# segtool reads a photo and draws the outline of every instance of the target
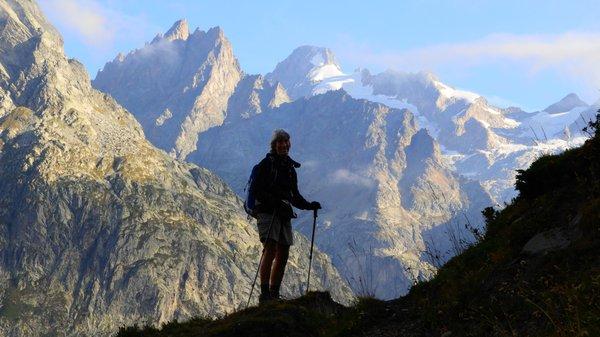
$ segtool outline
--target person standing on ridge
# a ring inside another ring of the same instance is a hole
[[[289,133],[282,129],[276,129],[273,133],[270,145],[270,151],[259,164],[254,188],[256,199],[257,221],[260,239],[263,244],[263,254],[259,268],[261,284],[261,293],[259,299],[259,303],[279,298],[279,293],[291,245],[293,245],[293,235],[291,225],[291,219],[297,217],[291,206],[305,210],[316,210],[321,208],[320,202],[309,202],[299,193],[297,182],[297,174],[295,169],[300,167],[300,164],[291,159],[288,154],[291,146]]]

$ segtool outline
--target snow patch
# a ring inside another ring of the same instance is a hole
[[[326,65],[320,66],[311,70],[309,77],[313,82],[317,82],[322,81],[329,78],[341,76],[345,75],[336,64],[326,64]]]
[[[522,122],[523,132],[522,136],[531,136],[531,129],[534,129],[540,139],[545,133],[544,140],[547,136],[550,138],[562,132],[564,128],[575,122],[588,107],[577,107],[569,111],[560,113],[550,113],[543,111],[536,114],[530,118]]]
[[[314,86],[312,93],[313,95],[322,94],[328,91],[333,91],[345,88],[345,85],[354,81],[355,80],[345,75],[343,76],[337,76],[330,78],[325,81],[320,82]]]
[[[435,86],[437,87],[443,97],[451,98],[464,99],[472,103],[477,99],[481,97],[481,96],[475,93],[463,90],[455,89],[443,83],[438,81],[434,81]]]
[[[362,84],[360,71],[350,75],[342,74],[338,76],[334,76],[324,80],[317,84],[313,90],[313,94],[321,94],[331,90],[338,90],[343,88],[349,95],[356,99],[363,99],[382,104],[395,109],[407,109],[413,113],[419,127],[426,129],[436,139],[441,129],[422,115],[419,110],[415,105],[408,103],[406,99],[399,100],[397,97],[382,95],[374,95],[372,86],[365,86]]]

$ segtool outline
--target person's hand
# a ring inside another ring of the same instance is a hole
[[[314,201],[310,203],[310,208],[308,209],[313,210],[317,210],[322,208],[320,203],[316,201]]]

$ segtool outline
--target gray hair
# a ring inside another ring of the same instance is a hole
[[[290,135],[283,129],[278,129],[274,130],[272,135],[270,145],[272,154],[273,153],[275,153],[275,145],[277,141],[282,140],[288,140],[290,139]]]

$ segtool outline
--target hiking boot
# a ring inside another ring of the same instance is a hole
[[[269,287],[270,289],[269,284],[261,284],[261,293],[259,297],[259,304],[263,304],[271,300],[271,297]]]
[[[282,302],[285,300],[279,295],[278,295],[275,297],[271,296],[270,299],[270,301],[277,302]]]
[[[270,290],[270,296],[271,300],[277,301],[279,302],[283,301],[283,300],[280,295],[279,291],[280,287],[280,285],[271,285]]]
[[[269,293],[261,293],[259,297],[259,305],[262,305],[272,300],[272,299]]]

